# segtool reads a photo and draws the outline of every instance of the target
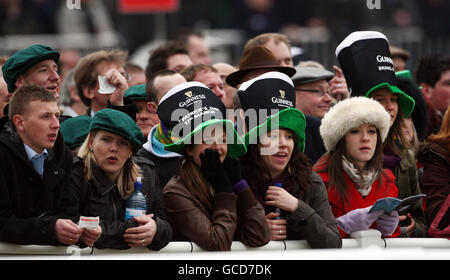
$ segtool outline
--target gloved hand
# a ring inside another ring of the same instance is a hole
[[[237,158],[232,158],[226,157],[223,163],[223,166],[232,184],[234,185],[240,181],[242,180],[242,167],[239,159]]]
[[[217,192],[223,192],[232,193],[233,186],[228,176],[220,159],[218,151],[206,149],[204,154],[200,154],[201,166],[201,170],[203,174],[208,181],[215,190]]]
[[[339,228],[348,234],[356,231],[367,230],[383,213],[383,209],[375,212],[369,213],[369,211],[373,206],[368,206],[370,207],[356,209],[351,211],[346,214],[341,216],[336,219],[338,224]]]
[[[376,228],[385,236],[393,235],[391,234],[394,232],[398,225],[399,221],[399,215],[398,211],[395,210],[390,213],[381,215],[376,221]]]

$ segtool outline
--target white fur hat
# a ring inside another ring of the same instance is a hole
[[[322,120],[320,128],[320,133],[325,145],[327,151],[333,151],[336,145],[345,134],[351,129],[367,123],[375,125],[380,131],[382,142],[386,139],[390,126],[390,116],[388,113],[380,103],[372,99],[365,97],[353,97],[339,102],[335,105],[327,112]]]

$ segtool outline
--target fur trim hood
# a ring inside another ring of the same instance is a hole
[[[335,105],[327,112],[322,120],[320,128],[320,133],[325,145],[327,151],[333,151],[336,145],[345,134],[351,129],[359,126],[363,124],[368,123],[375,125],[380,131],[382,142],[386,139],[390,126],[390,116],[380,103],[372,99],[365,97],[353,97],[339,102]]]

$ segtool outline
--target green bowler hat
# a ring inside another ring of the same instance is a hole
[[[11,94],[15,89],[15,83],[18,77],[32,67],[37,64],[45,60],[50,59],[54,60],[56,63],[59,61],[60,53],[54,50],[48,46],[36,44],[20,50],[13,54],[9,58],[5,63],[2,68],[3,76],[8,86],[8,90]]]
[[[136,152],[141,148],[144,141],[144,136],[141,131],[132,118],[127,115],[127,114],[117,110],[106,108],[108,109],[103,109],[96,112],[93,118],[90,126],[89,131],[96,129],[104,130],[123,137],[133,145],[133,151]]]

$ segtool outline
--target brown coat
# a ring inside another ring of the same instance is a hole
[[[213,210],[211,214],[202,203],[190,193],[184,185],[179,176],[174,176],[163,189],[163,196],[168,215],[169,220],[174,230],[174,240],[187,240],[192,241],[205,250],[217,250],[223,251],[231,249],[232,240],[239,240],[247,246],[256,247],[266,245],[270,240],[270,232],[265,217],[264,209],[254,197],[250,189],[248,187],[237,195],[230,193],[217,193],[214,195]]]
[[[428,224],[430,225],[450,192],[450,151],[445,145],[431,142],[432,143],[425,142],[420,149],[417,156],[423,166],[422,187],[422,191],[428,196],[425,198],[426,204],[426,212]],[[438,228],[442,229],[450,224],[450,215],[446,214],[440,222]]]

